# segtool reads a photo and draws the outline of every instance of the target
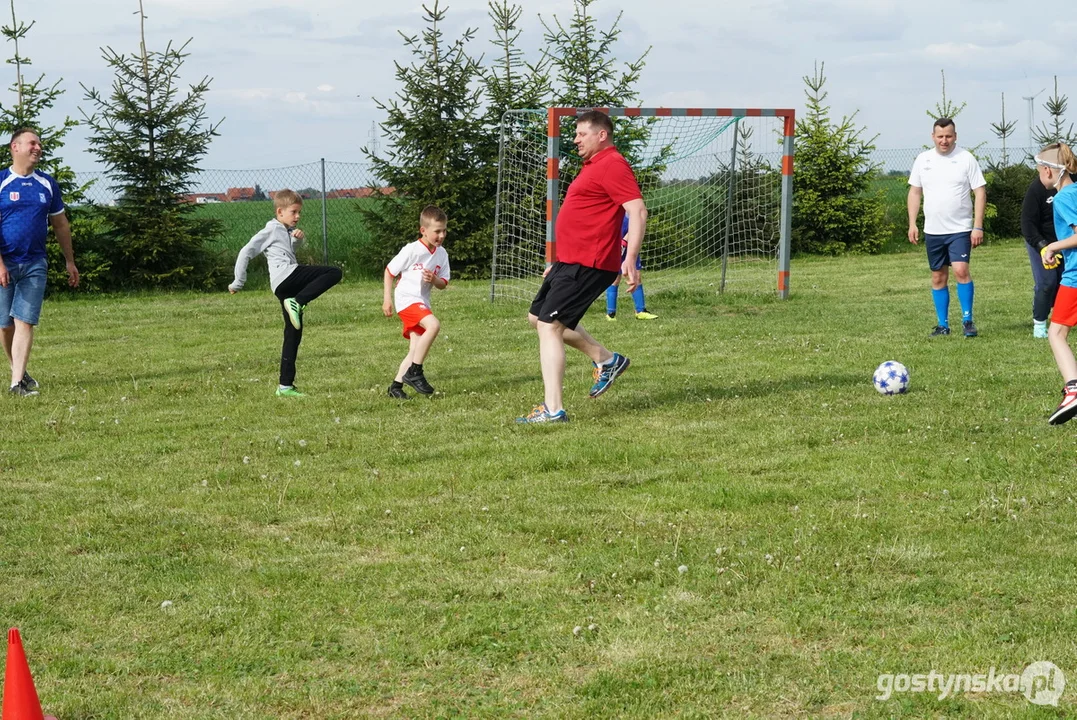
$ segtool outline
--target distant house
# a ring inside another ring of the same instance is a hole
[[[225,193],[226,201],[230,202],[241,201],[248,201],[254,199],[255,193],[255,187],[242,187],[240,188],[229,188]]]
[[[194,204],[199,204],[218,203],[227,201],[225,193],[193,193],[183,196],[183,201]]]
[[[351,188],[335,189],[327,191],[325,196],[327,200],[338,199],[358,199],[371,197],[378,193],[385,195],[390,195],[396,190],[392,187],[384,188],[376,188],[365,187],[361,188]],[[300,191],[300,195],[306,199],[320,200],[321,193],[312,189],[305,189]],[[270,191],[266,193],[270,199],[273,199],[278,191]]]

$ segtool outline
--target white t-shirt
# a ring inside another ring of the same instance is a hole
[[[423,283],[422,273],[424,269],[433,271],[436,277],[443,278],[447,283],[451,277],[447,252],[440,246],[431,251],[421,240],[417,240],[403,247],[393,259],[388,263],[387,268],[392,276],[399,276],[394,295],[395,308],[398,313],[411,305],[418,303],[430,308],[431,283]]]
[[[986,184],[981,170],[974,156],[966,150],[960,148],[955,145],[948,155],[940,155],[935,148],[923,152],[918,155],[911,169],[908,184],[923,189],[925,223],[924,234],[940,235],[967,232],[973,228],[973,202],[970,196],[971,191]]]

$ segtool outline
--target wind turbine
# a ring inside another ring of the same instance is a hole
[[[1029,147],[1034,147],[1034,140],[1033,136],[1034,132],[1034,100],[1040,94],[1045,91],[1045,88],[1030,96],[1022,96],[1022,98],[1028,102],[1028,117]]]

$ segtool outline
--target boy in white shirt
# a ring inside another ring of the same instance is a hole
[[[291,190],[280,190],[274,194],[275,219],[268,222],[263,230],[254,235],[239,253],[235,267],[235,278],[228,288],[233,295],[245,285],[248,262],[260,253],[265,253],[270,274],[271,289],[280,301],[284,318],[284,336],[281,356],[279,385],[275,395],[282,397],[305,397],[294,386],[296,356],[302,339],[303,311],[307,305],[341,280],[342,274],[340,268],[331,266],[299,265],[294,250],[302,241],[305,235],[297,227],[302,207],[302,196]]]
[[[384,273],[383,313],[388,317],[392,316],[393,305],[390,295],[394,278],[399,276],[394,295],[396,310],[403,324],[403,336],[409,340],[409,349],[387,393],[391,398],[408,399],[402,385],[407,384],[421,394],[430,395],[435,392],[424,376],[423,362],[440,329],[440,322],[432,313],[430,306],[430,288],[446,289],[450,278],[450,270],[447,254],[442,245],[446,236],[447,215],[436,206],[430,205],[424,208],[420,216],[420,238],[403,247],[387,266]]]

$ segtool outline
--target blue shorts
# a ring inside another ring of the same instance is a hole
[[[642,270],[642,263],[641,256],[637,255],[636,266],[636,270]],[[622,265],[625,260],[627,256],[627,247],[622,247],[621,259]]]
[[[20,264],[12,263],[6,265],[9,275],[9,284],[5,287],[0,287],[0,327],[6,328],[12,326],[12,318],[31,325],[38,324],[47,281],[47,260],[42,258]]]
[[[934,271],[957,262],[969,263],[971,251],[971,231],[966,232],[940,235],[925,234],[925,241],[930,269]]]

